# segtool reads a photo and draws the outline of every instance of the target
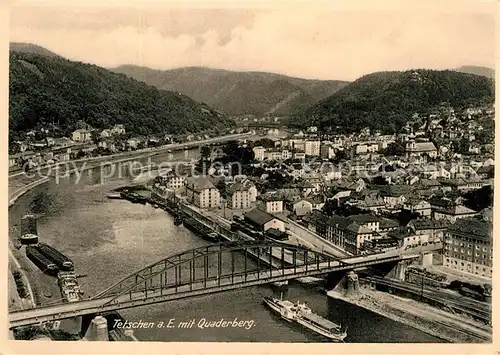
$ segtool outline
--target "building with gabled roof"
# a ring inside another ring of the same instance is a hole
[[[433,213],[435,219],[437,220],[446,219],[453,223],[460,219],[465,218],[476,216],[479,213],[475,211],[460,204],[453,203],[453,204],[448,206],[436,208]]]
[[[227,201],[229,202],[229,207],[233,209],[249,209],[252,205],[252,196],[250,191],[250,187],[248,184],[244,184],[239,182],[236,182],[228,187],[226,190]]]
[[[186,185],[186,194],[188,202],[189,202],[200,208],[218,208],[221,204],[221,198],[219,190],[215,186],[208,177],[190,177],[186,179],[185,187]]]
[[[373,238],[374,231],[367,227],[352,221],[348,218],[334,215],[327,222],[325,239],[342,248],[352,254],[357,255],[365,242],[370,242]]]
[[[438,220],[424,219],[414,219],[407,223],[407,227],[411,228],[414,232],[414,233],[418,235],[423,234],[429,235],[432,240],[436,239],[443,240],[445,230],[452,224],[449,220],[445,219]]]
[[[255,227],[258,231],[265,231],[272,228],[276,229],[282,232],[285,232],[285,225],[284,221],[258,208],[256,208],[244,214],[244,220]]]

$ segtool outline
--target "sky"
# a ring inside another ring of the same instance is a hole
[[[64,4],[46,0],[43,5],[27,2],[14,1],[10,13],[10,40],[14,42],[28,42],[43,46],[69,59],[82,61],[110,68],[125,64],[133,64],[158,69],[168,69],[189,66],[200,66],[232,70],[274,72],[303,78],[351,80],[375,71],[402,70],[417,68],[444,69],[470,64],[495,68],[495,4],[487,2],[464,3],[456,1],[415,2],[419,7],[403,8],[392,2],[309,2],[295,3],[285,6],[283,2],[263,6],[263,2],[245,3],[237,6],[211,2],[209,7],[201,2],[184,5],[175,2],[168,5],[149,2],[125,2],[99,1],[100,5],[67,0]]]

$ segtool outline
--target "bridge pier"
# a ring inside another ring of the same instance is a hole
[[[349,271],[346,273],[330,273],[335,275],[328,275],[328,279],[333,280],[333,281],[338,280],[338,282],[332,287],[327,287],[326,290],[332,290],[341,294],[348,296],[352,296],[358,294],[360,291],[358,275],[353,271]]]
[[[427,253],[423,253],[421,254],[420,263],[422,267],[426,268],[430,267],[434,264],[433,263],[434,254],[431,252]]]
[[[405,281],[405,276],[408,265],[409,264],[405,261],[401,261],[394,265],[393,265],[392,269],[385,275],[384,276],[388,278],[396,279],[401,281]]]
[[[89,327],[85,335],[84,340],[91,341],[109,341],[108,324],[106,319],[102,316],[96,316],[90,323]]]

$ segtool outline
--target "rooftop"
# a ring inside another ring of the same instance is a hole
[[[254,209],[244,214],[244,218],[256,224],[261,226],[274,219],[275,219],[275,217],[268,213],[257,208]]]
[[[492,237],[492,223],[483,219],[474,217],[468,218],[460,219],[455,223],[450,226],[447,231],[454,234],[463,236],[471,238],[481,239],[482,240],[491,241]]]
[[[416,230],[439,229],[444,229],[450,226],[450,222],[446,219],[438,220],[416,219],[412,219],[408,224],[408,226],[412,226]]]
[[[204,177],[200,177],[196,178],[197,177],[192,177],[187,179],[187,181],[186,186],[191,189],[198,192],[207,189],[213,189],[217,188],[214,185],[208,178]]]

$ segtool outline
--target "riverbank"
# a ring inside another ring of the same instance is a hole
[[[328,297],[345,301],[401,323],[406,324],[425,333],[435,336],[447,342],[454,343],[490,343],[492,340],[492,333],[486,331],[487,327],[473,320],[446,312],[439,309],[420,302],[392,295],[384,292],[378,291],[362,286],[359,293],[351,296],[347,296],[337,291],[327,291]]]

